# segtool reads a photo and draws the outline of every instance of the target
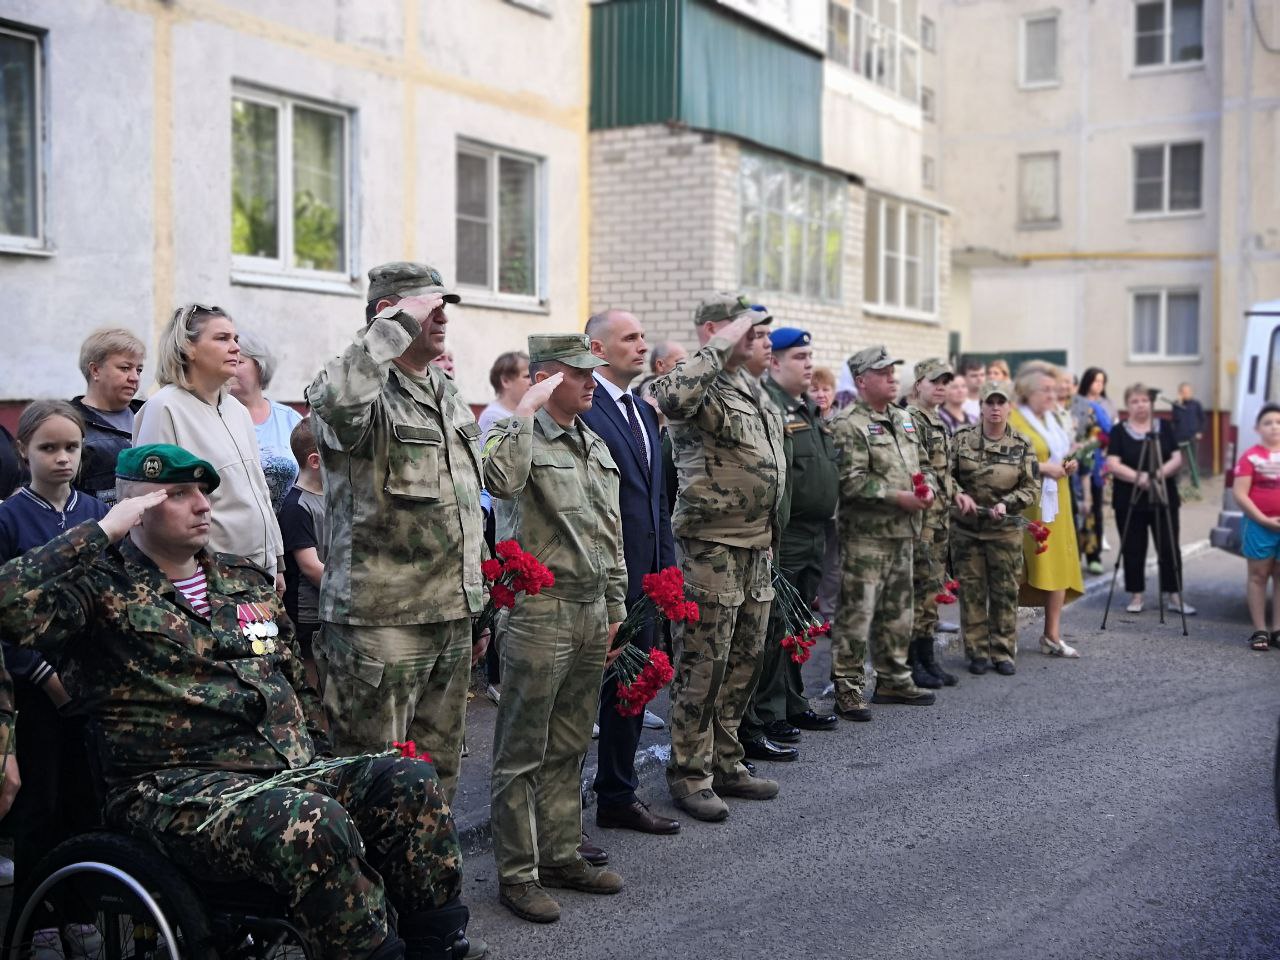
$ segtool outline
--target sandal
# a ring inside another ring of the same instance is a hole
[[[1267,632],[1262,630],[1253,632],[1250,638],[1250,645],[1252,650],[1257,651],[1267,651],[1269,648],[1271,637]]]

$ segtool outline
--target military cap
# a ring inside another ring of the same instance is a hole
[[[440,273],[429,265],[404,261],[381,264],[368,271],[369,285],[367,299],[372,302],[390,296],[405,297],[436,294],[440,296],[448,303],[458,304],[462,299],[459,295],[448,290]]]
[[[866,348],[852,355],[847,362],[852,376],[857,377],[871,370],[878,370],[895,365],[901,364],[905,361],[891,357],[883,345]]]
[[[717,293],[704,298],[694,310],[694,326],[700,326],[707,321],[718,322],[734,319],[745,312],[754,311],[758,314],[754,324],[768,323],[773,319],[762,305],[752,305],[745,296],[739,294]]]
[[[979,390],[979,401],[984,402],[990,397],[994,395],[1000,395],[1007,401],[1011,400],[1013,396],[1013,387],[1009,382],[1001,380],[991,380],[984,383]]]
[[[775,351],[787,350],[794,347],[810,345],[812,339],[809,332],[794,327],[779,327],[770,332],[771,347]]]
[[[926,379],[932,382],[937,380],[944,376],[954,376],[954,369],[950,364],[939,358],[928,358],[917,363],[914,368],[914,377],[917,382],[922,379]]]
[[[125,480],[161,484],[199,482],[211,493],[220,485],[220,476],[212,465],[183,448],[172,444],[148,444],[126,449],[119,454],[116,465],[116,477]]]
[[[530,363],[556,361],[576,368],[587,369],[607,365],[607,361],[593,354],[590,349],[590,338],[585,334],[573,333],[557,334],[529,335],[527,344]]]

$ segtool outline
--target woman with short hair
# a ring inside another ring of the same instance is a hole
[[[1054,416],[1056,401],[1056,368],[1048,363],[1033,361],[1022,366],[1014,383],[1016,406],[1010,413],[1009,424],[1032,442],[1041,480],[1039,501],[1026,510],[1025,517],[1048,526],[1050,533],[1044,553],[1036,553],[1036,542],[1029,536],[1023,536],[1024,575],[1019,602],[1025,606],[1043,606],[1045,618],[1044,632],[1040,640],[1041,651],[1050,656],[1078,657],[1078,652],[1061,638],[1061,612],[1066,602],[1082,596],[1084,591],[1068,483],[1070,477],[1078,468],[1078,462],[1067,458],[1073,448],[1073,441]]]
[[[108,505],[116,503],[115,470],[118,454],[131,446],[135,415],[144,402],[137,397],[146,354],[145,345],[138,336],[125,328],[101,328],[92,332],[82,343],[79,356],[80,370],[86,382],[86,392],[69,401],[84,421],[85,432],[79,477],[75,487]]]
[[[250,559],[276,579],[277,589],[283,591],[283,554],[281,537],[262,468],[253,420],[244,406],[229,393],[227,384],[239,368],[240,352],[234,322],[220,307],[189,304],[176,310],[160,335],[157,350],[157,382],[162,386],[136,414],[133,444],[172,443],[213,464],[222,481],[208,496],[212,507],[210,549]]]
[[[278,512],[299,473],[299,465],[292,454],[290,439],[292,430],[303,418],[293,408],[266,397],[265,392],[273,380],[276,367],[276,357],[262,338],[248,331],[239,331],[240,360],[235,376],[228,384],[229,392],[247,409],[254,424],[260,455],[260,461],[271,497],[273,510]]]

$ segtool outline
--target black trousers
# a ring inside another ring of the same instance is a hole
[[[637,801],[638,779],[635,772],[635,756],[642,733],[643,716],[623,717],[617,711],[617,682],[611,677],[602,682],[599,713],[598,766],[593,788],[600,806],[625,806]],[[655,638],[655,625],[651,624],[632,642],[640,649],[646,651],[652,648]]]
[[[1179,544],[1179,512],[1176,506],[1171,506],[1168,511],[1169,525],[1165,525],[1162,513],[1146,504],[1133,507],[1126,503],[1115,504],[1117,528],[1123,538],[1121,546],[1126,591],[1130,593],[1145,592],[1145,571],[1149,537],[1154,537],[1157,543],[1161,590],[1166,593],[1178,592],[1181,575],[1181,554]]]
[[[1096,481],[1091,475],[1087,481],[1091,486],[1091,508],[1096,536],[1095,540],[1096,548],[1093,552],[1086,555],[1087,562],[1097,562],[1101,560],[1102,547],[1105,529],[1104,518],[1104,485]]]

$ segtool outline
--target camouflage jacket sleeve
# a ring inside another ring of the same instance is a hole
[[[841,502],[882,504],[890,500],[898,491],[889,488],[884,479],[872,471],[870,452],[864,431],[853,418],[845,416],[837,420],[834,429],[836,445],[841,452],[840,473]]]
[[[1022,456],[1019,483],[1014,490],[1002,498],[1006,506],[1006,512],[1011,515],[1021,513],[1037,501],[1041,491],[1041,481],[1038,462],[1033,447],[1030,443],[1025,443]]]
[[[703,425],[710,430],[717,430],[724,417],[724,410],[715,404],[713,395],[709,396],[710,387],[724,368],[724,359],[734,344],[719,336],[713,336],[706,344],[668,374],[654,381],[651,388],[662,412],[672,420],[692,420],[702,412],[705,419]]]
[[[946,500],[946,494],[943,483],[943,478],[939,476],[932,462],[933,452],[930,448],[930,424],[917,410],[911,409],[909,414],[914,425],[920,448],[919,469],[937,498]]]
[[[484,441],[483,454],[484,485],[493,497],[506,500],[514,499],[521,493],[529,478],[532,465],[533,439],[533,417],[513,417],[499,421],[491,428]]]
[[[328,362],[305,391],[307,400],[314,412],[330,429],[342,448],[349,451],[359,446],[368,434],[377,400],[387,379],[389,362],[400,356],[417,337],[422,329],[414,318],[392,306],[385,308],[342,354]]]
[[[626,604],[626,597],[629,585],[629,576],[625,560],[623,536],[617,536],[616,541],[616,562],[610,574],[605,596],[607,611],[607,622],[611,624],[625,619],[627,613]]]

